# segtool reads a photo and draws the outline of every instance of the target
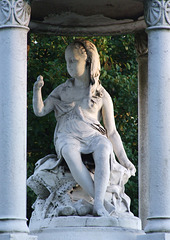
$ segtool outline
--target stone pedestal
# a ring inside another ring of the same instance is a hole
[[[111,228],[101,227],[77,227],[65,228],[59,227],[61,228],[53,229],[47,229],[35,234],[37,235],[39,240],[49,240],[47,239],[54,240],[96,240],[94,239],[101,240],[136,240],[136,237],[140,234],[142,234],[142,231],[138,231],[120,228],[110,227]]]
[[[141,223],[139,218],[133,217],[85,217],[72,216],[68,217],[63,217],[53,218],[50,222],[50,219],[46,219],[43,223],[37,222],[37,225],[32,226],[30,222],[30,226],[31,234],[37,235],[39,240],[85,240],[95,240],[93,239],[102,240],[131,240],[135,240],[138,235],[145,234],[141,230]]]
[[[28,234],[18,233],[14,233],[16,234],[12,233],[10,234],[0,234],[0,240],[37,240],[37,237],[33,236],[29,236]]]
[[[143,235],[137,237],[137,240],[170,240],[170,233],[152,233]]]

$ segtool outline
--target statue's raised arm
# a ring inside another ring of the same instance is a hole
[[[33,91],[33,108],[35,115],[40,117],[43,116],[44,116],[53,110],[53,103],[51,99],[49,98],[47,98],[45,102],[43,101],[42,96],[42,92],[41,90],[44,85],[43,76],[39,75],[37,78],[37,80],[34,84]]]

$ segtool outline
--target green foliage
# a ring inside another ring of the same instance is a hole
[[[134,35],[122,35],[124,36],[106,37],[86,37],[86,39],[91,40],[96,46],[100,54],[101,66],[102,66],[100,80],[113,99],[116,124],[119,133],[120,133],[125,149],[130,160],[137,166],[137,71],[136,54],[134,48]],[[44,100],[55,87],[63,82],[69,77],[66,70],[65,56],[64,55],[66,46],[76,38],[74,37],[62,37],[30,34],[30,49],[28,57],[28,177],[33,173],[35,161],[48,154],[55,153],[53,141],[53,135],[56,123],[53,112],[42,118],[38,118],[34,115],[32,107],[32,89],[38,75],[43,75],[44,77],[45,85],[42,90]],[[137,182],[137,173],[136,176],[130,179],[126,186],[126,192],[132,200],[131,209],[136,216],[137,214],[138,205]],[[31,206],[35,199],[33,192],[28,188],[28,218],[30,217],[31,211]]]

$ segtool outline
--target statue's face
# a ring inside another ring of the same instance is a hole
[[[84,78],[87,74],[88,69],[86,65],[87,54],[84,52],[85,53],[81,53],[79,49],[71,47],[66,48],[65,57],[67,65],[67,70],[71,77],[80,80]]]

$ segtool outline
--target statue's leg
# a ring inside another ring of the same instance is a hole
[[[94,198],[94,183],[89,172],[84,164],[83,164],[80,152],[76,149],[76,146],[71,144],[70,145],[66,144],[62,149],[62,155],[67,163],[68,166],[75,180],[84,190],[86,192],[92,197]]]
[[[108,216],[109,214],[106,210],[104,206],[104,201],[105,195],[109,180],[110,174],[110,157],[112,149],[112,147],[108,139],[102,138],[95,147],[93,155],[94,160],[95,164],[95,173],[94,177],[95,187],[94,209],[94,213],[96,213],[96,215],[103,216]]]

